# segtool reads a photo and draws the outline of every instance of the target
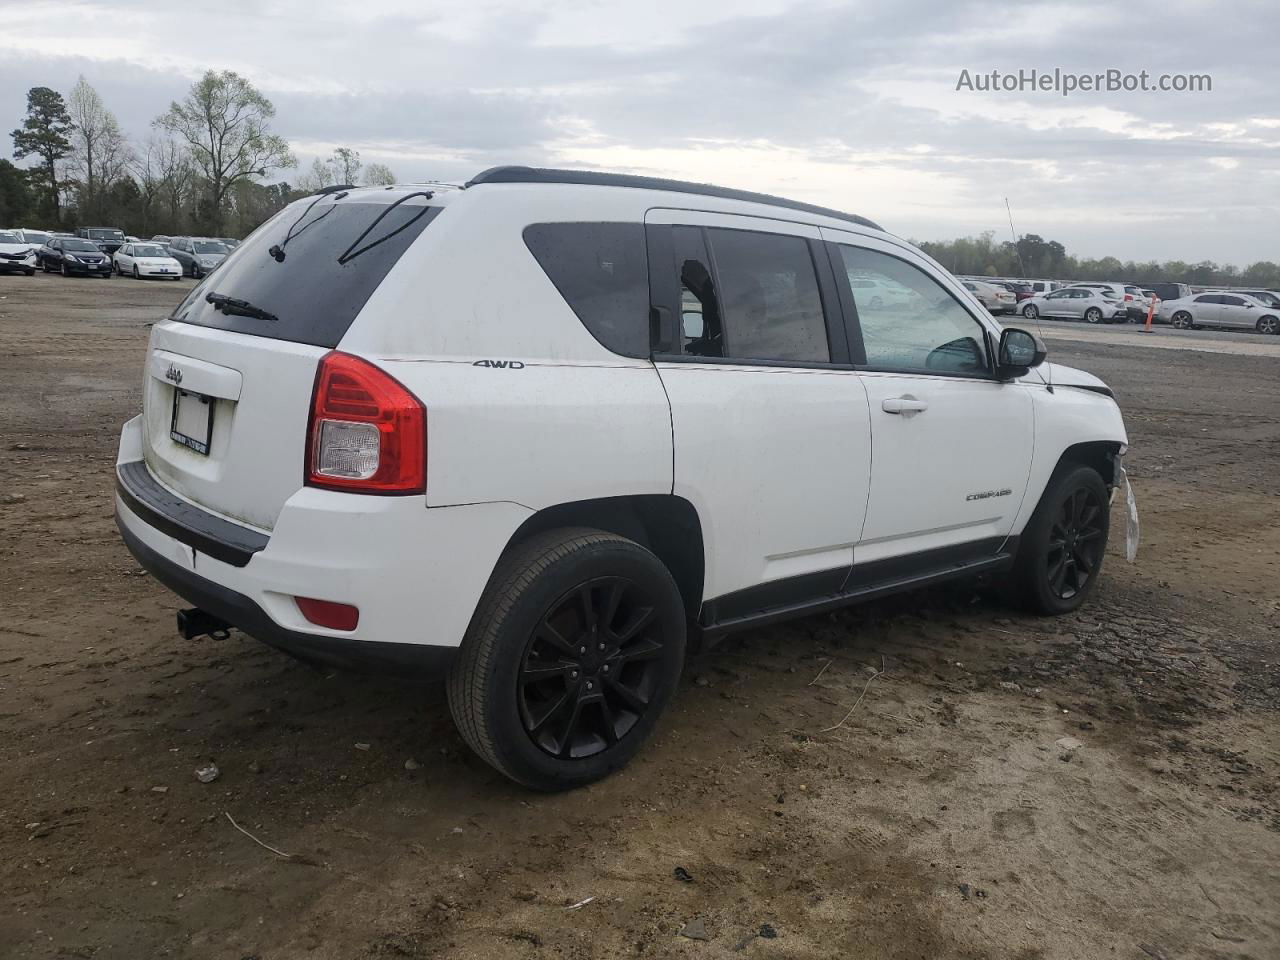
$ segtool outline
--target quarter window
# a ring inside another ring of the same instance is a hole
[[[562,222],[529,225],[523,232],[525,244],[554,285],[582,323],[602,345],[613,352],[632,357],[647,357],[649,353],[649,296],[647,259],[643,224],[636,223],[606,222]]]
[[[988,373],[985,329],[948,291],[924,271],[900,258],[868,249],[840,244],[839,249],[851,285],[868,366],[875,369],[922,371],[945,374],[975,375]],[[855,281],[872,280],[874,289],[854,285]]]

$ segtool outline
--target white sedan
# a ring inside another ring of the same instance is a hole
[[[124,243],[114,254],[112,258],[115,270],[118,275],[131,275],[136,279],[147,277],[158,277],[176,279],[181,279],[183,271],[180,263],[168,254],[167,250],[159,244],[144,242]]]

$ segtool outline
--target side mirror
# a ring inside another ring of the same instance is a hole
[[[998,373],[1002,379],[1013,379],[1025,375],[1030,369],[1043,363],[1047,355],[1047,349],[1043,341],[1037,336],[1027,331],[1016,328],[1007,328],[1002,331],[999,341],[997,359]]]

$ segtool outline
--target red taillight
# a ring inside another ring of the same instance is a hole
[[[1134,299],[1133,295],[1127,294],[1124,295],[1124,299],[1127,303],[1127,301],[1131,301]]]
[[[353,606],[336,602],[295,596],[295,601],[300,611],[307,620],[314,624],[336,630],[351,631],[355,629],[359,620],[359,609]]]
[[[426,410],[422,403],[403,385],[381,369],[358,357],[334,351],[322,358],[317,372],[307,431],[305,481],[307,485],[338,490],[376,494],[422,494],[426,487]]]

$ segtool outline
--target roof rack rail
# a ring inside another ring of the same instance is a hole
[[[616,186],[684,193],[757,203],[800,211],[847,221],[878,230],[884,230],[878,224],[866,218],[824,207],[765,194],[699,183],[635,175],[618,174],[586,170],[571,170],[508,165],[488,168],[465,183],[466,188],[489,183],[547,183]]]

